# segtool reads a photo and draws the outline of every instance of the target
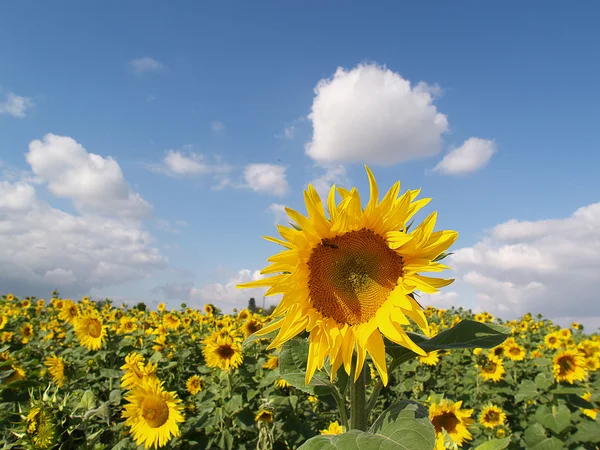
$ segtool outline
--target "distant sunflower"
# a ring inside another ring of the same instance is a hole
[[[488,356],[480,365],[479,363],[480,374],[483,379],[487,381],[497,382],[500,381],[505,373],[505,371],[502,360],[496,356]]]
[[[22,343],[28,343],[29,341],[33,335],[33,327],[30,323],[26,323],[21,327],[20,332],[22,339]]]
[[[59,357],[53,354],[45,360],[44,365],[47,366],[53,380],[57,386],[62,387],[64,384],[65,378],[65,360],[61,357]]]
[[[52,413],[46,408],[38,406],[34,406],[30,410],[25,419],[25,432],[28,440],[34,449],[47,450],[54,448],[57,444],[58,438],[57,427]]]
[[[378,186],[370,169],[366,167],[370,185],[370,200],[364,209],[357,190],[336,189],[342,199],[337,205],[335,185],[331,188],[327,202],[328,216],[318,194],[311,184],[304,194],[308,217],[288,208],[286,212],[297,225],[293,227],[277,226],[283,239],[267,238],[285,249],[267,260],[272,263],[260,273],[278,275],[238,285],[242,288],[269,287],[266,296],[284,294],[273,314],[277,319],[257,332],[261,336],[279,329],[279,333],[267,349],[276,348],[304,331],[310,331],[310,345],[305,382],[309,382],[316,371],[329,359],[332,379],[342,363],[346,372],[350,373],[353,355],[356,349],[356,378],[361,372],[368,353],[385,385],[388,380],[385,353],[384,337],[421,355],[426,354],[407,334],[404,327],[410,325],[410,318],[427,336],[429,332],[427,320],[421,307],[412,295],[417,290],[430,294],[454,281],[421,276],[417,272],[439,272],[449,267],[435,261],[459,236],[453,231],[433,231],[438,214],[434,213],[410,233],[407,229],[410,220],[430,199],[414,201],[420,190],[408,191],[399,197],[400,183],[396,183],[380,202]]]
[[[564,328],[559,330],[559,335],[562,340],[568,340],[571,338],[572,334],[571,330],[567,328]]]
[[[6,295],[6,300],[10,302],[12,302],[15,298],[16,297],[12,294],[10,293]]]
[[[152,446],[156,448],[164,446],[174,436],[179,436],[179,423],[185,421],[182,413],[183,407],[176,393],[164,390],[162,382],[154,378],[145,378],[131,390],[125,397],[126,403],[121,417],[126,418],[125,425],[131,427],[131,434],[138,445],[144,444],[146,449]]]
[[[570,349],[559,352],[553,359],[553,373],[557,382],[567,382],[572,384],[576,381],[582,381],[586,378],[587,371],[585,367],[585,362],[584,357],[576,350]]]
[[[23,309],[28,309],[31,305],[31,301],[28,299],[23,299],[20,304]]]
[[[272,355],[271,355],[267,361],[263,366],[263,368],[273,370],[277,368],[279,364],[279,360],[278,356]]]
[[[583,414],[589,417],[594,420],[595,420],[600,410],[600,408],[596,408],[590,409],[580,408],[583,413]],[[591,401],[592,394],[591,394],[590,390],[582,395],[582,398],[587,401]]]
[[[577,323],[578,322],[574,322],[571,324],[571,328],[576,329],[574,330],[579,330],[581,328],[581,324]]]
[[[65,300],[59,314],[59,319],[66,321],[69,323],[73,323],[74,319],[78,317],[80,312],[78,307],[75,303],[70,300]]]
[[[515,343],[508,346],[505,351],[504,354],[507,358],[512,360],[515,361],[523,361],[526,355],[526,351],[523,347],[518,344]]]
[[[164,317],[164,323],[167,328],[172,329],[178,329],[180,325],[180,320],[175,314],[171,313],[167,313]]]
[[[487,404],[489,405],[485,406],[480,414],[479,419],[480,424],[487,428],[494,428],[500,426],[504,424],[506,420],[506,415],[500,407],[492,404]]]
[[[218,367],[226,371],[237,368],[243,362],[242,350],[240,345],[230,337],[220,337],[204,340],[205,346],[202,352],[208,367]]]
[[[281,378],[276,380],[275,379],[274,385],[281,389],[289,388],[291,386],[285,379]]]
[[[257,422],[261,422],[272,423],[274,418],[274,414],[271,410],[261,409],[255,416],[255,421]]]
[[[435,350],[437,351],[428,352],[426,356],[418,356],[420,362],[426,365],[431,366],[436,366],[439,361],[439,351]]]
[[[238,319],[243,320],[247,319],[250,315],[250,311],[249,313],[248,309],[243,309],[238,313],[237,317]]]
[[[587,357],[589,358],[585,358],[585,365],[586,369],[590,372],[592,372],[596,371],[600,369],[600,361],[598,358],[594,357]]]
[[[262,328],[262,323],[255,319],[249,318],[251,319],[246,320],[242,328],[244,333],[244,337],[248,337],[256,332]]]
[[[118,331],[124,334],[133,332],[137,327],[132,317],[123,317],[120,321],[119,327]]]
[[[162,303],[159,303],[157,307],[158,311],[162,312],[164,311],[166,306],[165,303],[161,302]]]
[[[145,378],[156,378],[157,364],[150,363],[144,364],[145,358],[141,355],[137,353],[129,353],[125,358],[125,364],[119,368],[125,372],[121,379],[121,388],[128,389],[138,384]]]
[[[336,435],[344,433],[344,427],[340,425],[338,421],[336,420],[337,421],[330,422],[329,426],[326,429],[320,430],[320,434],[323,435]]]
[[[482,323],[486,322],[486,318],[484,314],[483,313],[479,313],[474,316],[474,320]]]
[[[8,322],[8,318],[7,315],[0,311],[0,330],[4,328]]]
[[[212,315],[214,312],[214,306],[211,304],[206,304],[204,307],[204,312],[208,315]]]
[[[73,324],[76,336],[81,345],[91,350],[96,350],[100,349],[105,339],[106,333],[106,326],[103,325],[101,317],[94,309],[75,319]]]
[[[429,416],[435,429],[436,435],[436,449],[445,449],[443,430],[449,435],[454,443],[461,447],[464,441],[473,439],[467,427],[475,422],[471,417],[473,410],[461,409],[462,401],[452,402],[445,399],[438,403],[433,403],[429,409]]]
[[[544,341],[547,347],[555,350],[561,347],[561,343],[559,333],[557,332],[554,332],[547,334],[544,339]]]
[[[490,354],[491,354],[500,358],[502,358],[504,354],[505,350],[505,346],[501,345],[498,345],[490,350]]]
[[[194,395],[198,393],[202,390],[202,382],[201,378],[197,375],[194,375],[189,378],[188,379],[186,383],[186,388],[187,390],[190,394]]]

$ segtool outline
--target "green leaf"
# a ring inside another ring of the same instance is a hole
[[[307,365],[308,352],[309,344],[307,340],[302,338],[294,338],[284,344],[280,353],[279,360],[279,370],[281,377],[293,386],[307,393],[314,395],[325,395],[330,394],[335,387],[329,380],[327,374],[317,371],[313,377],[309,385],[305,385],[305,377]]]
[[[576,442],[581,442],[600,443],[600,423],[591,420],[587,420],[577,425],[577,432],[573,436],[573,440]]]
[[[544,390],[548,389],[552,384],[552,380],[547,377],[545,373],[539,373],[535,378],[535,384],[537,388],[537,389]]]
[[[433,426],[429,420],[427,409],[418,403],[408,401],[404,401],[387,409],[375,422],[368,433],[354,430],[338,435],[322,435],[311,438],[302,445],[299,450],[405,450],[433,450],[435,443],[435,432]]]
[[[156,351],[156,352],[152,353],[154,354],[149,358],[149,362],[155,364],[159,363],[162,360],[163,356],[161,352]]]
[[[123,450],[129,448],[129,446],[130,442],[131,442],[129,437],[127,437],[119,441],[114,447],[113,445],[112,450]]]
[[[546,437],[546,431],[543,426],[537,423],[525,429],[524,438],[528,449],[545,450],[560,450],[564,449],[564,443],[555,437]]]
[[[503,439],[496,439],[490,440],[476,447],[475,450],[501,450],[506,448],[510,443],[511,438],[508,437]]]
[[[558,434],[562,432],[565,428],[569,426],[571,421],[571,413],[567,406],[561,404],[557,406],[552,406],[551,410],[547,405],[541,405],[537,410],[535,414],[535,419],[542,425]]]
[[[515,396],[515,403],[519,403],[524,400],[528,400],[537,397],[538,393],[535,382],[531,380],[524,380],[519,384],[519,388]]]
[[[92,410],[95,406],[95,397],[92,391],[88,390],[86,390],[82,396],[82,397],[79,403],[75,409],[77,410],[80,409],[84,409],[87,411]]]

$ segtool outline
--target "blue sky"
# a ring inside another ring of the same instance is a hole
[[[107,2],[94,8],[74,1],[57,4],[12,2],[0,5],[0,184],[13,206],[0,207],[0,240],[10,249],[0,261],[7,288],[41,296],[55,284],[67,295],[93,294],[154,303],[168,298],[173,307],[183,300],[199,306],[212,296],[227,309],[245,302],[230,286],[259,269],[276,249],[259,236],[275,233],[274,204],[302,209],[302,190],[311,180],[333,181],[367,190],[363,163],[370,162],[381,185],[386,188],[399,178],[405,188],[423,187],[423,195],[434,199],[424,212],[439,211],[438,227],[457,229],[456,284],[445,290],[453,294],[430,300],[441,305],[465,305],[509,316],[537,308],[555,318],[585,317],[580,308],[592,308],[591,316],[600,316],[600,308],[593,306],[597,282],[585,271],[600,268],[600,258],[579,252],[600,247],[597,170],[600,166],[597,105],[600,98],[597,24],[600,8],[591,2],[574,6],[559,2],[487,3],[326,2],[199,3]],[[75,219],[83,231],[88,223],[112,229],[112,233],[92,232],[81,241],[69,237],[72,228],[59,225]],[[428,100],[421,116],[393,89],[410,81],[409,97]],[[462,169],[444,169],[443,158],[456,148]],[[93,177],[86,169],[91,153],[105,159]],[[383,136],[389,137],[350,155],[343,150]],[[252,165],[264,188],[248,187],[248,167]],[[549,261],[547,270],[520,266],[521,261]],[[403,131],[393,125],[399,116],[416,120]],[[579,311],[569,311],[564,300],[574,293]],[[420,151],[406,149],[422,138],[431,142]],[[47,214],[55,218],[44,232],[37,228]],[[443,115],[448,125],[436,128],[432,121],[436,114]],[[309,142],[318,143],[312,156],[305,151]],[[353,91],[346,82],[354,76],[359,82]],[[424,94],[416,89],[419,81],[428,84]],[[37,139],[41,144],[34,152],[29,144]],[[316,104],[324,111],[309,117]],[[315,91],[321,80],[330,88]],[[58,138],[52,143],[44,137],[49,133]],[[81,156],[78,167],[71,151]]]

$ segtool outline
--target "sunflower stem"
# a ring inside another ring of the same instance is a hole
[[[363,366],[356,380],[352,385],[351,390],[351,418],[350,429],[357,429],[363,431],[367,431],[368,423],[368,413],[366,407],[367,402],[366,399],[366,377],[365,366]]]
[[[346,404],[345,400],[345,396],[341,395],[335,389],[333,392],[333,396],[336,402],[339,412],[341,424],[345,430],[349,430],[349,424],[347,414]]]

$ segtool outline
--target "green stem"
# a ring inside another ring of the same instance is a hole
[[[338,409],[340,417],[341,423],[345,430],[349,430],[349,425],[346,407],[345,401],[345,397],[342,397],[335,389],[333,392],[333,396],[336,402]]]
[[[368,414],[366,408],[366,374],[364,365],[357,379],[351,386],[351,421],[350,425],[351,429],[357,429],[363,431],[367,431],[368,421]],[[351,378],[350,382],[352,382]]]

